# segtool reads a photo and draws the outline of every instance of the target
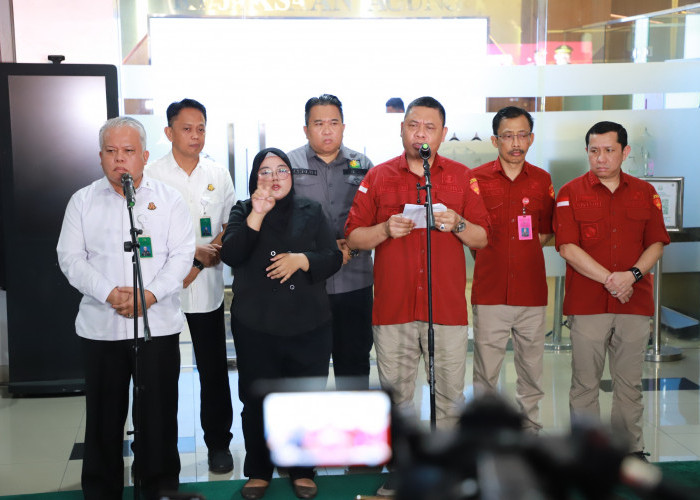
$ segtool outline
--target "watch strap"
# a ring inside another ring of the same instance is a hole
[[[202,262],[195,258],[193,260],[193,267],[194,267],[200,270],[203,270],[205,266],[204,266]]]
[[[633,267],[628,270],[634,275],[635,281],[636,282],[640,281],[643,277],[643,273],[636,267]]]

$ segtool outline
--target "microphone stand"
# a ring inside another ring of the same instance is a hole
[[[124,252],[132,252],[133,286],[133,301],[134,305],[133,314],[134,327],[133,342],[133,402],[132,409],[134,430],[126,433],[132,435],[135,441],[143,445],[141,438],[142,420],[142,413],[139,402],[142,395],[141,390],[139,373],[138,319],[138,307],[137,292],[141,298],[144,328],[144,342],[150,342],[151,336],[146,307],[145,292],[141,270],[138,237],[143,231],[135,227],[133,212],[134,203],[126,194],[127,190],[125,185],[124,190],[130,222],[130,231],[131,241],[124,242]],[[141,481],[139,467],[135,467],[131,463],[134,471],[134,500],[140,500]],[[135,454],[134,463],[137,458]]]
[[[426,200],[424,204],[426,211],[426,220],[427,226],[426,230],[427,260],[427,283],[428,305],[428,343],[429,365],[430,410],[430,417],[431,431],[436,429],[435,375],[434,356],[435,347],[434,344],[434,329],[432,303],[432,270],[431,247],[431,230],[435,229],[435,224],[431,192],[430,169],[429,160],[431,151],[422,149],[420,152],[423,163],[425,182],[424,187],[417,183],[417,191],[426,190]]]

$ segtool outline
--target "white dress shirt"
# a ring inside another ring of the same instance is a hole
[[[178,190],[188,205],[197,245],[209,244],[223,229],[223,225],[227,223],[230,211],[236,200],[233,184],[228,170],[201,154],[199,163],[189,176],[177,163],[171,152],[145,168],[149,177],[157,179]],[[181,307],[185,313],[203,313],[213,311],[220,306],[224,298],[223,263],[203,269],[189,286],[181,291]],[[211,219],[211,236],[202,236],[200,221],[203,216]]]
[[[76,331],[79,336],[95,340],[123,340],[133,338],[133,321],[118,314],[106,300],[112,290],[119,286],[133,286],[132,252],[124,252],[124,242],[130,241],[130,222],[125,199],[113,189],[107,178],[103,177],[78,191],[72,196],[67,206],[57,248],[59,265],[71,284],[83,294],[76,320]],[[195,241],[187,206],[177,191],[144,175],[135,195],[136,203],[133,209],[135,227],[143,230],[141,237],[151,237],[151,257],[142,257],[140,261],[145,289],[153,293],[157,300],[147,311],[152,336],[163,336],[179,333],[184,325],[179,296],[183,280],[191,268],[195,247]],[[143,320],[139,317],[139,336],[143,337]]]

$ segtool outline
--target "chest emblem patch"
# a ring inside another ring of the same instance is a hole
[[[146,207],[150,210],[154,210],[156,209],[156,205],[152,202],[149,202],[148,206]]]

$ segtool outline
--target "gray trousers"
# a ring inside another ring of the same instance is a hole
[[[472,309],[474,321],[474,354],[473,375],[475,396],[488,391],[496,391],[500,372],[505,353],[508,339],[511,335],[514,354],[514,365],[517,376],[516,389],[516,400],[525,419],[524,429],[537,433],[542,427],[539,416],[539,402],[544,395],[542,388],[543,356],[544,350],[546,306],[533,307],[502,305],[474,305]]]
[[[611,415],[611,424],[614,430],[623,434],[630,444],[630,451],[641,451],[644,447],[642,423],[643,407],[641,386],[643,363],[650,334],[649,317],[644,315],[604,314],[570,316],[572,351],[572,380],[570,392],[570,408],[572,420],[579,415],[593,415],[600,418],[599,387],[605,363],[606,353],[609,353],[609,368],[612,380],[613,396]]]
[[[414,396],[416,379],[421,355],[424,359],[426,375],[429,369],[428,340],[428,323],[419,321],[409,323],[393,325],[373,325],[374,342],[377,358],[378,374],[382,388],[392,391],[392,402],[400,408],[415,411]],[[468,333],[466,325],[452,326],[434,324],[434,356],[435,378],[436,422],[438,428],[450,428],[456,425],[464,406],[465,398],[463,393],[465,382]]]

